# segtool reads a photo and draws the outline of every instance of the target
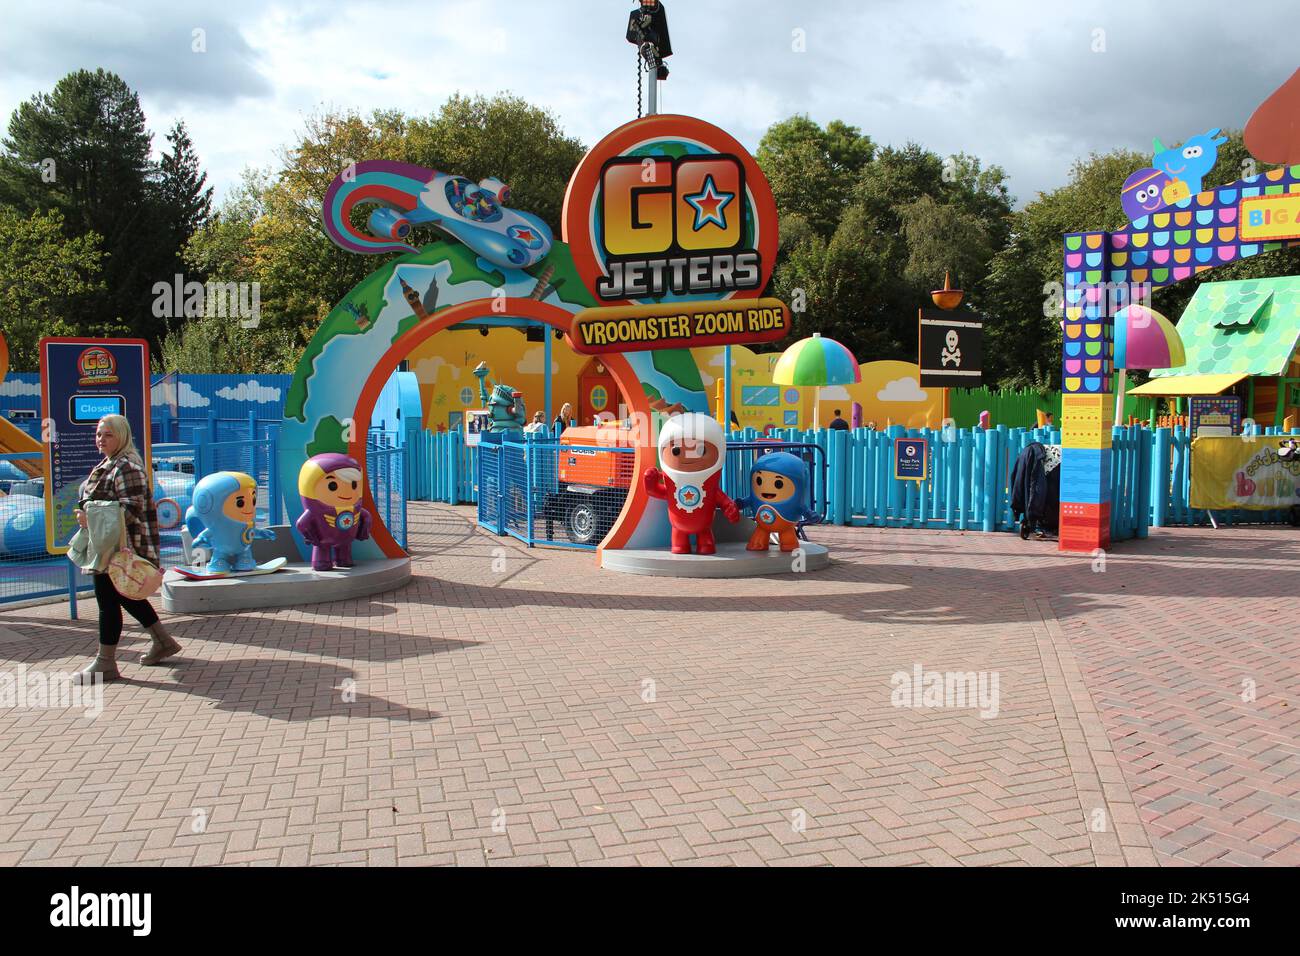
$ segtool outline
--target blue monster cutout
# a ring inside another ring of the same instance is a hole
[[[1216,128],[1192,137],[1180,146],[1166,149],[1158,138],[1153,141],[1154,152],[1153,166],[1173,179],[1180,180],[1185,183],[1190,195],[1202,191],[1202,179],[1211,171],[1217,160],[1218,147],[1227,142],[1227,138],[1218,135],[1221,129]]]

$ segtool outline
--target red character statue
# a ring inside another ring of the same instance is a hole
[[[720,488],[720,475],[726,448],[725,436],[721,425],[710,416],[698,413],[686,413],[673,416],[662,427],[657,444],[661,468],[649,468],[644,475],[645,490],[653,497],[666,500],[671,528],[671,552],[677,554],[692,553],[690,535],[696,535],[696,553],[703,555],[715,554],[716,546],[712,527],[715,510],[720,507],[728,521],[736,523],[740,516],[739,507]]]

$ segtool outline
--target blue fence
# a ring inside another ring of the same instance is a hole
[[[830,519],[836,523],[864,526],[996,531],[1018,527],[1010,506],[1009,477],[1017,457],[1029,443],[1059,444],[1059,431],[1048,429],[1009,429],[1002,425],[995,429],[911,429],[895,426],[883,431],[864,429],[829,433],[832,501]],[[894,479],[894,440],[904,437],[927,440],[930,453],[929,475],[925,481]]]
[[[372,444],[367,447],[366,470],[377,514],[381,518],[396,542],[404,549],[408,549],[408,541],[406,455],[403,447],[383,447]]]
[[[814,505],[829,523],[845,525],[995,531],[1015,530],[1018,526],[1010,506],[1009,477],[1017,457],[1029,443],[1060,444],[1060,430],[1015,428],[930,430],[895,426],[883,431],[860,429],[853,431],[774,429],[765,434],[751,429],[732,432],[723,488],[733,497],[743,496],[748,465],[768,442],[779,441],[808,446],[814,476]],[[1208,524],[1209,515],[1189,508],[1191,438],[1183,428],[1153,430],[1137,425],[1116,427],[1112,434],[1110,489],[1111,538],[1115,541],[1146,537],[1151,526]],[[466,446],[461,432],[422,433],[411,443],[411,486],[413,498],[463,504],[480,501],[475,482],[479,449]],[[923,482],[893,478],[893,440],[903,436],[928,439],[931,453],[931,475]],[[1279,523],[1288,520],[1288,511],[1215,511],[1214,520],[1226,523]]]
[[[407,483],[411,500],[436,501],[452,504],[475,503],[478,499],[476,483],[478,448],[465,445],[465,437],[460,431],[438,432],[419,430],[408,440],[408,464]]]

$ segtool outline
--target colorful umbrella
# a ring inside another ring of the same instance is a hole
[[[786,350],[778,361],[773,372],[773,382],[778,385],[811,386],[816,388],[814,399],[814,428],[818,427],[821,386],[857,383],[861,381],[861,369],[855,356],[841,343],[814,333],[811,337],[800,340]]]
[[[1177,329],[1169,319],[1145,305],[1133,304],[1120,310],[1115,316],[1114,345],[1114,365],[1120,372],[1115,415],[1117,423],[1122,423],[1127,369],[1157,369],[1182,367],[1186,361],[1184,347]]]
[[[1159,369],[1180,367],[1185,364],[1185,351],[1177,329],[1170,320],[1147,306],[1135,304],[1121,309],[1115,318],[1114,366],[1119,369]]]

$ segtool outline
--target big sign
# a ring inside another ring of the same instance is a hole
[[[563,212],[563,231],[581,279],[600,305],[665,304],[684,301],[758,297],[769,280],[777,251],[777,215],[769,182],[747,151],[726,132],[697,118],[675,115],[657,115],[630,122],[609,135],[584,158],[570,181]]]

